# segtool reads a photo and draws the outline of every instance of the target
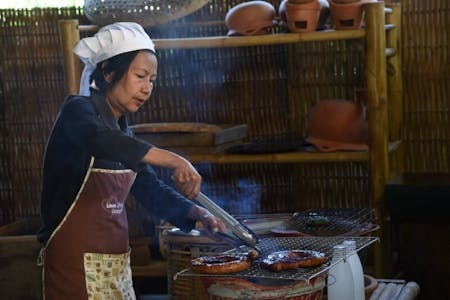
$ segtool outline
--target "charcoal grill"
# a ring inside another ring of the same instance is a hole
[[[339,261],[332,262],[332,254],[334,246],[340,244],[345,240],[351,239],[355,240],[357,251],[362,249],[377,241],[377,237],[318,237],[271,237],[267,238],[261,238],[258,244],[259,248],[262,252],[257,260],[253,261],[251,267],[247,270],[239,273],[229,274],[201,274],[192,272],[190,268],[182,270],[175,275],[174,280],[179,276],[218,277],[229,277],[263,279],[280,279],[311,282],[310,280],[324,273]],[[274,272],[260,268],[259,264],[262,259],[273,252],[283,250],[294,250],[301,249],[318,251],[324,253],[327,258],[327,262],[320,266],[309,268],[299,268],[296,270],[291,270],[278,272]],[[244,246],[224,252],[228,254],[233,254],[248,251],[252,248]]]

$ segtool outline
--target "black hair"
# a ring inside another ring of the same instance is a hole
[[[107,91],[111,89],[124,75],[128,70],[131,63],[137,55],[140,50],[123,53],[112,57],[104,61],[97,64],[96,68],[90,77],[90,84],[94,80],[96,86],[103,94]],[[112,73],[112,76],[110,82],[106,82],[105,75]],[[153,51],[147,50],[153,53]]]

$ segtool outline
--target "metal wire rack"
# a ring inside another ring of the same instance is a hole
[[[257,246],[261,251],[259,258],[253,262],[250,268],[245,271],[233,274],[201,274],[192,272],[190,268],[182,270],[175,275],[174,280],[179,276],[233,277],[244,278],[267,279],[300,280],[308,282],[312,279],[322,274],[328,270],[339,261],[332,262],[332,254],[334,246],[340,244],[345,240],[351,239],[356,242],[356,250],[358,251],[366,247],[379,240],[377,237],[287,237],[281,237],[277,238],[262,238]],[[298,250],[296,249],[312,250],[321,252],[325,254],[327,258],[327,262],[320,266],[309,268],[299,268],[294,270],[274,272],[260,268],[260,261],[273,252],[283,250]],[[247,247],[243,246],[226,252],[228,255],[251,250]]]
[[[310,210],[295,213],[291,218],[280,226],[279,229],[294,230],[303,235],[318,236],[356,236],[366,234],[379,228],[376,224],[372,223],[373,219],[373,210],[364,208],[362,209],[350,208],[348,209],[326,209]]]

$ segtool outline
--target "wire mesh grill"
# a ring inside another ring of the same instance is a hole
[[[300,234],[312,236],[356,236],[366,234],[374,230],[378,229],[378,226],[372,223],[373,210],[364,208],[362,209],[352,209],[330,209],[310,210],[295,213],[292,217],[278,228],[281,232],[284,230],[294,230]]]
[[[250,268],[245,271],[233,274],[202,274],[192,272],[189,268],[181,271],[175,275],[175,280],[177,276],[230,277],[266,279],[301,280],[307,282],[325,272],[339,261],[331,263],[332,259],[333,247],[350,238],[346,237],[283,237],[281,238],[262,238],[257,246],[261,251],[259,258],[253,262]],[[290,270],[278,272],[274,272],[260,268],[260,263],[266,256],[276,251],[287,250],[299,250],[297,249],[318,251],[324,253],[328,260],[321,266],[309,268],[299,268],[295,270]],[[350,239],[355,241],[357,251],[358,251],[379,240],[375,237],[353,237]],[[240,247],[226,252],[228,254],[234,254],[251,250],[247,246]]]

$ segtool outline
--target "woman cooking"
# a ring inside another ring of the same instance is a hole
[[[157,76],[157,61],[153,42],[139,24],[123,22],[106,26],[93,36],[81,40],[73,50],[85,64],[81,80],[80,95],[69,96],[62,105],[52,129],[46,148],[43,169],[43,179],[41,211],[43,225],[38,234],[38,239],[44,246],[42,252],[44,298],[61,300],[102,299],[135,299],[132,283],[129,260],[128,227],[124,202],[129,192],[149,211],[185,231],[191,230],[198,219],[212,233],[226,230],[225,225],[206,210],[190,201],[200,192],[201,177],[189,162],[176,154],[160,149],[134,137],[127,124],[127,114],[135,112],[149,99]],[[172,169],[176,191],[159,180],[150,165]]]

